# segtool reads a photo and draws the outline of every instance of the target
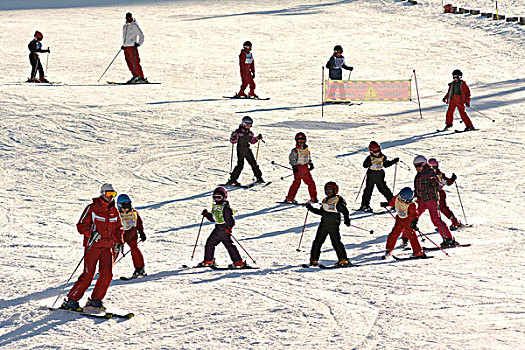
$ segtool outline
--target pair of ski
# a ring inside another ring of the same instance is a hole
[[[476,129],[468,130],[454,130],[455,133],[460,133],[472,131],[477,131],[480,129],[474,128]],[[442,129],[437,129],[436,132],[443,132],[448,130],[450,128],[446,128]]]
[[[129,277],[123,276],[120,277],[120,280],[127,281],[133,280],[135,279],[142,278],[147,276],[147,274],[145,275],[139,276],[133,275]]]
[[[441,247],[422,247],[423,251],[435,251],[443,249],[447,249],[461,247],[467,247],[472,245],[470,244],[460,244],[456,245],[453,245]],[[411,260],[426,259],[433,258],[433,256],[429,256],[427,255],[424,257],[416,257],[412,255],[407,256],[405,255],[401,255],[395,256],[397,255],[392,255],[392,257],[396,260]],[[410,250],[410,248],[405,248],[402,250]]]
[[[326,265],[322,264],[316,265],[306,264],[302,264],[301,267],[306,268],[314,268],[327,269],[346,268],[355,267],[360,265],[350,263],[346,265],[335,264],[333,265]]]
[[[241,185],[243,184],[235,185],[221,184],[218,186],[228,187],[232,187],[248,189],[254,187],[258,185],[262,185],[259,187],[265,187],[269,186],[272,182],[273,181],[271,181],[264,183],[255,182],[245,185]]]
[[[139,82],[141,83],[135,82],[123,82],[107,81],[107,84],[116,85],[143,85],[160,84],[162,83],[152,82]]]
[[[58,310],[78,314],[84,316],[103,319],[120,318],[129,319],[135,316],[133,312],[112,308],[107,308],[104,310],[99,309],[87,306],[78,310],[66,309],[61,307],[48,307],[49,310],[56,311]]]
[[[210,266],[202,266],[198,265],[194,266],[182,265],[182,267],[186,269],[203,268],[210,268],[213,270],[233,270],[237,271],[242,270],[259,269],[259,267],[247,265],[241,266],[243,267],[225,266],[212,265]]]
[[[235,95],[233,96],[223,96],[223,98],[228,99],[235,99],[252,100],[268,100],[271,98],[262,98],[258,97],[242,96]]]

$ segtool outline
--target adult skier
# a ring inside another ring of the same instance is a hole
[[[329,80],[343,80],[342,75],[342,69],[345,69],[351,71],[353,70],[353,67],[350,67],[345,64],[345,59],[343,55],[343,49],[341,45],[336,45],[334,48],[334,52],[329,60],[326,65],[326,67],[329,71]]]
[[[459,69],[455,69],[452,74],[454,80],[449,85],[448,91],[443,98],[443,102],[448,104],[449,106],[446,113],[446,125],[444,130],[450,129],[453,125],[454,110],[457,108],[461,118],[465,125],[464,131],[471,131],[475,129],[465,110],[465,106],[470,108],[471,96],[470,90],[466,82],[462,80],[462,73]]]
[[[71,310],[82,311],[79,301],[89,287],[95,275],[97,262],[99,266],[99,277],[92,292],[91,297],[85,305],[100,309],[104,309],[102,301],[111,283],[114,253],[123,253],[123,231],[119,213],[115,205],[114,199],[116,192],[111,184],[106,183],[102,185],[99,197],[93,198],[93,202],[85,208],[77,225],[77,231],[84,236],[83,244],[85,249],[84,268],[82,273],[68,294],[68,299],[62,304],[61,308]]]
[[[242,81],[240,91],[234,96],[240,98],[244,98],[248,96],[244,93],[246,87],[250,86],[249,97],[252,98],[258,98],[255,92],[256,85],[254,81],[255,75],[255,69],[254,60],[252,52],[252,44],[249,40],[243,43],[243,48],[239,55],[239,61],[241,80]]]
[[[307,138],[303,132],[300,132],[295,135],[296,146],[291,151],[289,157],[289,163],[292,167],[293,171],[294,180],[291,185],[287,196],[286,197],[285,202],[292,203],[297,203],[294,198],[297,193],[302,181],[307,185],[310,197],[310,203],[318,203],[316,186],[310,171],[314,169],[308,145],[306,143]]]
[[[227,191],[222,187],[217,187],[213,193],[213,205],[210,213],[207,209],[202,210],[202,215],[210,221],[215,223],[215,227],[214,229],[206,241],[204,259],[198,266],[202,267],[215,266],[214,257],[215,248],[219,243],[223,243],[227,250],[233,263],[230,267],[241,268],[245,267],[246,263],[242,259],[237,248],[233,243],[231,236],[232,229],[235,225],[234,212],[227,200]]]
[[[144,76],[142,68],[140,64],[140,58],[138,50],[138,47],[142,45],[144,41],[144,35],[132,14],[128,12],[126,15],[126,22],[123,27],[123,44],[121,49],[124,50],[125,58],[128,68],[132,74],[132,78],[127,83],[148,83],[147,79]]]
[[[369,148],[370,154],[365,159],[362,167],[367,168],[366,179],[366,184],[362,198],[361,206],[357,211],[371,211],[370,202],[374,186],[377,186],[378,190],[385,198],[388,202],[392,199],[393,195],[391,191],[388,187],[385,180],[385,172],[383,169],[391,166],[399,162],[399,158],[395,158],[390,161],[386,158],[388,157],[382,153],[380,145],[375,141],[371,141],[368,148]]]
[[[45,76],[44,70],[39,57],[38,53],[50,53],[49,48],[44,50],[42,47],[43,34],[37,30],[34,35],[34,39],[28,44],[28,48],[30,52],[29,56],[29,60],[32,67],[30,77],[26,82],[41,83],[50,83],[44,76]],[[36,79],[36,74],[38,70],[39,75],[39,79]]]
[[[339,227],[341,222],[341,214],[343,214],[345,226],[350,226],[351,222],[345,200],[341,196],[337,195],[339,188],[335,182],[330,181],[325,184],[324,189],[327,197],[322,200],[322,206],[319,208],[315,208],[309,203],[305,204],[308,210],[317,215],[321,215],[321,221],[311,248],[310,261],[310,265],[314,266],[318,266],[322,246],[328,235],[329,235],[333,247],[336,252],[338,259],[337,265],[342,266],[346,266],[350,265],[345,248],[341,240]]]
[[[137,210],[133,208],[130,197],[126,194],[120,194],[117,199],[117,204],[124,232],[123,238],[125,243],[129,244],[133,264],[135,269],[131,278],[137,278],[146,276],[144,258],[142,253],[138,246],[138,241],[139,235],[142,242],[146,241],[146,236],[144,232],[143,222]]]
[[[237,164],[233,170],[229,179],[226,184],[229,186],[241,186],[237,181],[244,166],[244,162],[245,158],[250,165],[256,178],[256,183],[264,183],[261,171],[250,148],[250,144],[254,144],[263,139],[262,134],[255,136],[251,130],[253,123],[252,117],[244,116],[238,128],[231,134],[230,143],[237,144]]]

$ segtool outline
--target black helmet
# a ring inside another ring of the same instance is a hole
[[[455,77],[459,77],[461,79],[463,74],[462,74],[461,70],[457,69],[456,69],[452,72],[452,76]]]
[[[241,124],[243,127],[250,126],[250,128],[253,124],[253,121],[251,117],[247,116],[243,117],[242,120]]]
[[[325,193],[326,194],[328,195],[327,191],[333,191],[333,195],[335,195],[337,194],[339,189],[337,184],[335,182],[331,181],[329,182],[327,182],[324,187]]]
[[[43,34],[41,32],[37,31],[36,30],[34,36],[36,37],[38,41],[41,41],[43,38]]]
[[[334,52],[341,51],[342,54],[343,50],[343,49],[341,45],[338,45],[334,46]]]
[[[299,140],[303,140],[305,143],[307,138],[306,135],[302,132],[298,132],[295,136],[295,141],[298,142]]]
[[[228,194],[227,190],[225,188],[221,187],[217,187],[213,192],[213,196],[212,196],[215,201],[219,203],[226,201]]]
[[[245,41],[243,45],[243,47],[249,46],[252,47],[252,45],[251,41]]]

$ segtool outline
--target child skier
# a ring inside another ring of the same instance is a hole
[[[219,243],[223,243],[227,250],[233,263],[230,267],[242,268],[246,266],[246,262],[242,260],[237,248],[232,241],[231,234],[233,226],[235,225],[234,212],[231,208],[227,199],[227,191],[222,187],[218,187],[214,190],[212,198],[214,202],[212,206],[211,213],[204,209],[201,214],[211,222],[215,222],[215,227],[211,234],[208,238],[205,245],[205,251],[204,260],[197,265],[200,267],[208,267],[215,266],[214,259],[214,254],[215,248]]]
[[[413,163],[417,171],[417,174],[414,180],[415,197],[417,197],[418,211],[420,217],[428,208],[432,222],[440,234],[443,239],[441,246],[443,247],[457,245],[459,244],[453,237],[449,229],[441,218],[438,209],[438,199],[440,186],[438,177],[432,168],[427,164],[427,160],[423,155],[419,155],[414,158]]]
[[[253,120],[248,116],[244,116],[238,128],[231,134],[230,143],[237,144],[237,164],[231,173],[230,178],[225,185],[230,186],[241,186],[237,181],[244,166],[245,158],[252,168],[253,171],[256,178],[256,183],[264,183],[261,171],[250,148],[250,144],[254,144],[263,139],[262,134],[259,134],[256,138],[251,131],[251,128],[253,124]]]
[[[462,80],[462,72],[457,69],[452,72],[453,80],[449,85],[448,91],[443,98],[443,102],[449,104],[446,114],[446,125],[444,129],[446,130],[453,126],[453,122],[454,112],[456,108],[458,109],[460,116],[466,127],[463,131],[471,131],[475,129],[465,110],[465,106],[470,107],[471,96],[469,88],[465,81]]]
[[[414,230],[417,230],[418,214],[415,203],[411,202],[414,196],[414,192],[409,187],[405,187],[400,191],[398,195],[393,197],[389,202],[382,202],[381,207],[394,206],[396,211],[395,224],[387,239],[385,255],[381,259],[386,259],[391,256],[398,238],[401,233],[403,232],[407,234],[407,238],[410,242],[413,252],[413,256],[416,258],[426,258],[426,255],[424,254],[416,234]]]
[[[445,215],[453,223],[450,227],[451,230],[455,230],[463,225],[455,216],[454,214],[448,206],[446,200],[446,193],[443,189],[445,185],[450,186],[454,183],[457,178],[457,176],[453,173],[449,179],[439,168],[439,162],[434,158],[429,158],[428,163],[434,170],[438,178],[439,182],[439,211]]]
[[[363,193],[361,206],[357,211],[372,211],[372,208],[369,206],[374,186],[377,186],[378,190],[385,198],[389,203],[393,196],[391,191],[388,187],[385,181],[385,174],[383,167],[387,168],[395,164],[400,160],[397,157],[390,161],[387,158],[381,151],[380,145],[375,141],[371,141],[369,147],[370,155],[366,157],[363,163],[363,167],[368,169],[366,175],[366,185]]]
[[[341,45],[336,45],[334,48],[334,52],[329,60],[326,65],[326,67],[329,71],[329,80],[343,80],[342,75],[342,69],[345,69],[351,71],[353,70],[353,67],[345,66],[345,59],[342,55],[343,49]]]
[[[132,207],[132,203],[130,197],[125,194],[120,194],[117,199],[117,203],[124,232],[124,242],[129,245],[132,259],[135,270],[132,276],[132,279],[146,276],[144,258],[138,246],[138,235],[143,243],[146,239],[146,236],[144,232],[143,222],[138,212]]]
[[[90,298],[85,306],[90,306],[95,308],[104,309],[102,301],[111,283],[112,279],[113,257],[115,252],[123,252],[123,232],[120,217],[115,205],[114,197],[116,196],[116,192],[111,184],[105,183],[101,188],[101,195],[97,198],[93,198],[93,202],[86,207],[77,225],[77,231],[84,236],[83,244],[85,249],[84,264],[83,272],[69,292],[67,301],[62,304],[61,308],[78,311],[83,311],[79,305],[79,301],[91,284],[95,275],[97,263],[99,264],[99,269],[100,275],[96,282]]]
[[[246,98],[245,90],[248,85],[250,86],[249,97],[252,98],[258,98],[255,92],[256,85],[254,81],[255,75],[255,69],[254,60],[252,52],[252,44],[249,40],[243,43],[243,48],[239,56],[239,62],[241,79],[242,81],[239,93],[236,94],[235,97],[242,98]]]
[[[329,234],[333,247],[336,252],[338,259],[337,265],[342,266],[350,266],[351,264],[348,260],[344,245],[342,244],[339,227],[341,222],[341,213],[343,214],[345,226],[350,226],[350,222],[349,212],[346,206],[346,202],[342,197],[337,195],[338,191],[338,185],[334,182],[330,181],[325,184],[324,189],[327,197],[322,200],[322,205],[320,209],[315,208],[309,203],[306,204],[307,209],[313,213],[322,216],[311,250],[310,259],[310,265],[315,266],[319,265],[319,259],[322,245]]]
[[[306,136],[303,132],[299,132],[295,136],[296,145],[289,154],[289,162],[293,170],[294,180],[291,185],[287,196],[284,202],[293,203],[298,203],[294,199],[300,186],[302,179],[308,187],[310,198],[310,202],[317,203],[317,192],[315,183],[311,175],[310,171],[314,169],[314,166],[312,162],[309,149],[306,143]]]
[[[40,59],[37,53],[50,53],[49,48],[45,50],[42,49],[42,44],[43,34],[37,30],[34,35],[34,39],[28,44],[28,48],[30,52],[29,57],[30,63],[32,67],[30,78],[26,82],[43,83],[50,83],[45,77],[44,70],[41,63]],[[39,75],[39,79],[36,79],[36,74],[38,70]]]

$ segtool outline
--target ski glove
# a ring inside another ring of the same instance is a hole
[[[121,50],[124,50],[126,48],[123,46],[121,46]]]
[[[146,236],[144,232],[140,231],[142,232],[139,232],[139,235],[142,242],[144,242],[146,240]]]
[[[226,226],[225,231],[227,234],[231,234],[232,232],[232,227]]]
[[[122,254],[123,256],[124,252],[124,247],[122,243],[117,243],[114,247],[114,251],[117,255]]]
[[[310,203],[307,203],[306,206],[307,210],[310,211],[314,208],[313,207]]]
[[[255,78],[255,72],[252,73],[252,78]]]
[[[313,170],[314,168],[314,167],[313,163],[309,163],[309,170]]]
[[[349,217],[345,217],[344,219],[344,223],[348,228],[351,224],[351,221]]]
[[[293,173],[299,173],[299,171],[298,167],[294,165],[295,166],[292,166]]]
[[[45,50],[45,52],[50,53],[50,49],[48,48],[49,49]]]
[[[466,107],[470,108],[470,103],[466,103]]]
[[[447,103],[447,100],[445,96],[442,100],[444,103]]]
[[[457,178],[457,176],[453,173],[450,179],[452,182],[455,182]]]
[[[381,202],[380,205],[381,207],[386,208],[388,206],[389,202]]]
[[[353,67],[349,67],[349,70],[352,71],[353,71],[354,68]]]
[[[262,134],[260,134],[256,137],[258,140],[262,140],[263,138]]]
[[[418,219],[413,219],[410,225],[411,228],[417,231],[419,231],[419,228],[417,226]]]
[[[400,158],[399,160],[399,157],[397,157],[393,159],[393,162],[394,164],[399,162]]]
[[[204,209],[201,214],[203,216],[205,216],[209,214],[209,212],[205,209]]]
[[[136,47],[140,46],[141,45],[137,42],[133,45]]]
[[[93,231],[88,241],[88,246],[90,246],[94,243],[98,241],[101,237],[101,236],[97,231]]]

